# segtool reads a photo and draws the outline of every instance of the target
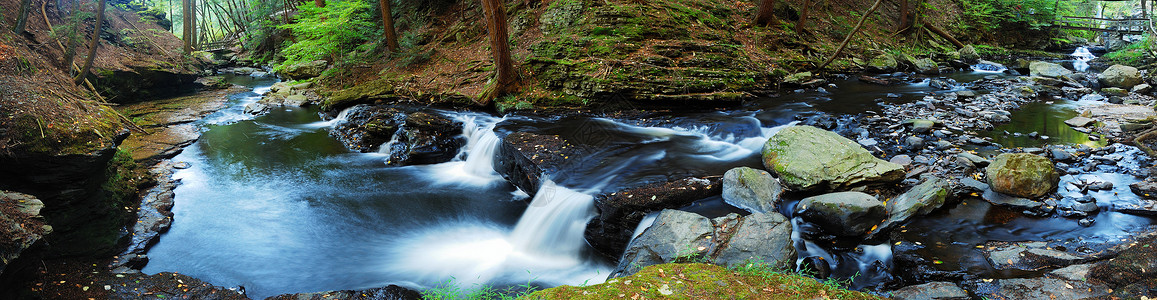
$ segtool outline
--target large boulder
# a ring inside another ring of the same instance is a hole
[[[698,214],[674,210],[663,210],[656,218],[653,224],[638,237],[631,241],[615,270],[610,274],[611,278],[631,275],[646,266],[675,261],[680,258],[693,258],[706,256],[713,243],[712,237],[714,230],[711,220]]]
[[[723,177],[723,191],[722,198],[727,203],[753,213],[775,212],[783,190],[779,182],[766,171],[754,169],[747,167],[739,167],[727,171]]]
[[[1137,68],[1123,65],[1113,65],[1097,76],[1098,80],[1105,85],[1127,89],[1131,89],[1135,86],[1143,82],[1140,72]]]
[[[1053,163],[1047,158],[1037,155],[1025,153],[1006,153],[996,157],[986,170],[987,179],[992,189],[997,192],[1014,196],[1035,199],[1054,191],[1059,181],[1059,175],[1055,169]]]
[[[1045,62],[1036,61],[1030,63],[1028,68],[1031,76],[1037,76],[1053,78],[1059,78],[1073,74],[1073,72],[1058,64]]]
[[[290,79],[295,80],[307,79],[319,76],[328,67],[328,62],[324,60],[314,60],[316,61],[305,62],[294,64],[284,67],[278,74]]]
[[[695,201],[720,194],[720,180],[718,176],[701,178],[691,177],[668,182],[657,183],[595,196],[595,206],[600,214],[588,223],[584,236],[588,243],[599,253],[611,259],[618,259],[626,247],[639,223],[647,214],[665,209],[676,209],[690,204]]]
[[[713,257],[714,263],[729,267],[741,266],[753,262],[760,262],[777,269],[794,269],[794,262],[796,258],[796,251],[791,238],[792,232],[791,222],[781,214],[774,212],[757,213],[743,217],[733,235],[729,237],[726,247],[717,250]],[[725,231],[727,228],[716,228],[720,231]]]
[[[823,232],[842,237],[856,237],[863,236],[876,229],[887,216],[885,205],[874,196],[860,192],[838,192],[809,197],[801,200],[793,213],[805,221],[818,225]]]
[[[832,132],[809,126],[793,126],[784,129],[769,139],[762,149],[763,163],[766,169],[774,171],[785,185],[792,189],[800,190],[825,189],[831,190],[866,184],[894,182],[902,178],[905,173],[902,166],[876,158],[857,143]]]

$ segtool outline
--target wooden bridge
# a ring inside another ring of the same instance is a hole
[[[1128,2],[1139,1],[1141,5],[1141,17],[1111,18],[1094,17],[1072,16],[1058,16],[1054,23],[1054,27],[1065,29],[1093,31],[1100,32],[1113,33],[1125,35],[1139,35],[1151,30],[1149,16],[1152,5],[1151,0],[1095,0],[1101,2]],[[1057,0],[1056,4],[1058,8],[1061,0]]]
[[[225,50],[235,45],[237,41],[230,39],[223,40],[206,43],[201,43],[199,46],[200,51],[213,52]]]

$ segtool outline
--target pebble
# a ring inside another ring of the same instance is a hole
[[[1095,222],[1095,220],[1090,218],[1086,218],[1078,221],[1078,225],[1086,227],[1088,227],[1092,226]]]

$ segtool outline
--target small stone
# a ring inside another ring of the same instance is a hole
[[[898,164],[903,166],[907,166],[911,165],[913,161],[911,157],[908,155],[897,155],[890,160],[890,162]]]
[[[1075,210],[1084,212],[1089,213],[1095,212],[1099,210],[1099,206],[1095,204],[1097,203],[1091,202],[1080,202],[1076,204],[1071,207]]]
[[[1095,220],[1090,218],[1086,218],[1078,221],[1078,225],[1085,227],[1089,227],[1093,225],[1095,222]]]

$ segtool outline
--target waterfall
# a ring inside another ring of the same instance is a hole
[[[339,114],[333,119],[326,121],[319,121],[303,125],[303,127],[308,128],[331,128],[346,122],[348,118],[348,115],[354,107],[348,107],[339,112]]]
[[[463,136],[467,138],[467,143],[460,156],[465,155],[465,164],[463,168],[467,173],[478,176],[492,176],[496,173],[493,167],[493,163],[500,141],[494,131],[495,125],[505,119],[486,118],[480,122],[476,116],[464,116],[460,118],[464,121]]]
[[[1079,47],[1071,54],[1074,58],[1073,66],[1075,70],[1079,72],[1083,72],[1087,70],[1089,66],[1088,62],[1096,57],[1089,51],[1087,47]]]
[[[560,186],[549,180],[546,180],[509,236],[509,240],[516,250],[531,255],[561,259],[580,260],[581,253],[586,244],[583,235],[587,221],[595,215],[593,204],[593,196]]]

